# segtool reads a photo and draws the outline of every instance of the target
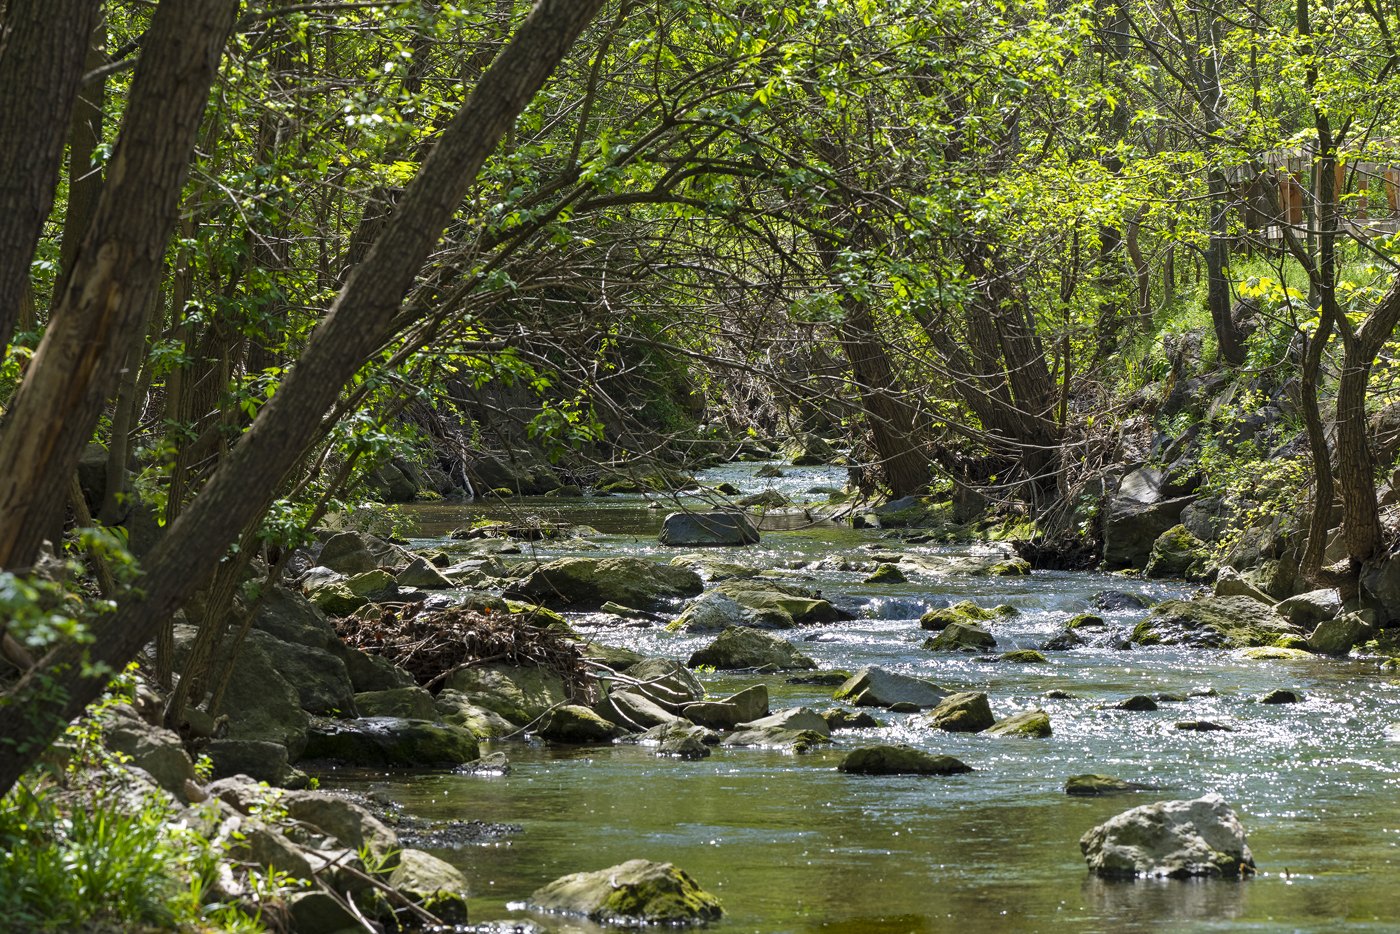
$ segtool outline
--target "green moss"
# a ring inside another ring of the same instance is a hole
[[[1131,643],[1142,645],[1156,645],[1161,643],[1161,638],[1156,633],[1151,620],[1143,620],[1134,629],[1130,639]]]
[[[1308,651],[1308,643],[1305,637],[1293,635],[1282,635],[1273,640],[1273,646],[1282,649],[1294,649]]]
[[[1031,572],[1031,566],[1027,561],[1018,558],[1010,561],[998,563],[989,569],[988,573],[994,576],[1006,577],[1019,576],[1028,576]]]
[[[984,731],[986,735],[1037,738],[1048,738],[1053,734],[1049,715],[1044,710],[1033,709],[1021,712],[998,722]]]
[[[1021,649],[1002,654],[999,659],[1003,661],[1019,663],[1048,664],[1047,658],[1040,652],[1032,649]]]
[[[1085,627],[1089,627],[1093,628],[1104,627],[1106,624],[1102,618],[1092,614],[1080,614],[1073,617],[1065,623],[1065,628],[1070,630]]]

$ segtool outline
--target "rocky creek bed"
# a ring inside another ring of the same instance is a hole
[[[616,717],[658,716],[634,704],[605,709],[594,696],[575,698],[565,718],[547,685],[524,681],[507,691],[486,668],[448,674],[436,699],[344,645],[319,650],[343,656],[354,697],[320,699],[309,683],[288,684],[319,717],[281,726],[292,762],[333,792],[353,795],[397,826],[401,839],[459,868],[471,886],[471,921],[498,930],[596,931],[592,922],[529,911],[522,901],[558,878],[640,859],[674,863],[725,906],[718,931],[1100,931],[1249,929],[1267,931],[1395,930],[1400,911],[1390,894],[1400,879],[1399,689],[1381,659],[1303,652],[1307,630],[1271,613],[1237,632],[1200,622],[1212,613],[1230,615],[1238,594],[1151,611],[1149,605],[1201,596],[1198,585],[1097,573],[1027,572],[1003,546],[945,547],[878,530],[810,521],[797,511],[761,518],[762,541],[731,550],[664,547],[655,538],[675,500],[656,510],[640,495],[603,499],[530,499],[492,507],[447,503],[415,507],[421,535],[406,546],[455,579],[432,587],[417,616],[466,602],[482,633],[529,598],[555,606],[563,620],[541,613],[535,623],[581,634],[590,663],[625,672],[641,657],[692,661],[705,703],[674,708],[717,731],[638,737]],[[1240,815],[1258,871],[1250,880],[1109,880],[1086,874],[1080,836],[1131,807],[1218,793]],[[846,675],[869,667],[930,682],[938,691],[894,707],[857,707],[861,686],[837,700]],[[779,653],[766,668],[729,669],[714,649],[725,619],[768,627],[739,634]],[[528,541],[452,536],[469,518],[590,527],[581,535],[543,535]],[[854,748],[892,746],[931,774],[851,774],[838,770]],[[722,698],[742,708],[762,694],[768,710],[811,709],[790,719],[791,735],[756,722],[737,746]],[[426,724],[408,745],[455,761],[481,756],[477,768],[403,768],[430,764],[401,754],[404,717]],[[802,489],[833,483],[833,470],[805,467],[773,482],[802,508]],[[665,572],[659,601],[627,583],[640,562],[679,566],[693,575]],[[1097,774],[1139,789],[1104,795],[1065,794],[1069,777]],[[703,481],[755,488],[753,464],[708,471]],[[587,589],[601,560],[623,584],[604,593]],[[501,566],[533,560],[555,569],[501,576]],[[260,649],[279,669],[288,665],[270,641]],[[649,684],[668,678],[664,666],[639,677]],[[393,650],[401,658],[416,644],[405,636]],[[392,587],[368,596],[395,605]],[[964,650],[939,648],[971,633]],[[956,711],[935,707],[953,694]],[[560,595],[588,591],[575,605]]]

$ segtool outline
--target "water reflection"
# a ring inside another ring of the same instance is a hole
[[[1247,913],[1252,885],[1249,881],[1214,879],[1179,880],[1171,879],[1107,880],[1088,875],[1081,886],[1081,897],[1098,915],[1105,930],[1135,930],[1145,924],[1166,921],[1236,919]]]

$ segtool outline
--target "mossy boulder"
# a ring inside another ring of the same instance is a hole
[[[811,624],[833,622],[846,617],[830,603],[802,589],[768,580],[733,578],[721,582],[715,587],[715,591],[754,611],[754,619],[773,628],[785,628],[782,621],[789,620],[794,624]]]
[[[1067,630],[1073,630],[1083,628],[1104,628],[1106,624],[1105,620],[1097,615],[1089,614],[1079,614],[1066,621],[1064,628]]]
[[[917,718],[917,725],[930,726],[949,732],[960,732],[977,733],[989,728],[996,722],[989,705],[988,696],[985,692],[960,692],[946,697],[936,708]]]
[[[692,654],[686,665],[691,668],[710,666],[720,670],[753,669],[771,665],[779,669],[815,669],[817,665],[815,661],[799,652],[786,640],[767,632],[750,628],[736,626],[725,630],[708,646]]]
[[[1053,735],[1049,714],[1045,711],[1037,708],[1018,713],[998,721],[984,731],[986,735],[1039,738],[1045,738]]]
[[[741,512],[730,511],[678,512],[667,515],[658,537],[660,544],[670,546],[738,546],[757,543],[761,540],[759,530],[750,517]]]
[[[565,705],[547,712],[534,728],[541,737],[555,742],[577,744],[609,742],[626,731],[609,722],[588,708],[576,705]]]
[[[998,660],[1003,661],[1024,664],[1047,664],[1048,660],[1041,652],[1031,649],[1021,649],[1004,653],[998,656]]]
[[[349,616],[362,607],[368,604],[369,600],[352,592],[345,582],[337,582],[319,588],[310,595],[310,602],[330,617],[342,617]]]
[[[366,596],[384,591],[395,585],[395,577],[386,571],[376,568],[376,569],[353,576],[346,581],[346,585],[351,592],[357,596]]]
[[[387,690],[359,693],[355,695],[355,706],[362,717],[394,717],[410,719],[433,720],[439,719],[434,697],[426,690],[419,687],[405,687]]]
[[[1190,601],[1165,600],[1154,607],[1150,616],[1137,625],[1130,638],[1131,643],[1142,645],[1180,645],[1202,648],[1231,648],[1275,645],[1285,637],[1304,638],[1306,633],[1270,607],[1246,596],[1210,597]]]
[[[1317,658],[1314,654],[1304,649],[1272,646],[1242,649],[1236,653],[1238,657],[1253,660],[1291,660],[1312,659]]]
[[[837,766],[838,771],[850,774],[880,775],[901,774],[944,775],[965,773],[973,771],[971,767],[951,756],[936,756],[904,744],[857,747],[847,754]]]
[[[701,632],[721,630],[736,626],[747,626],[770,629],[789,629],[795,626],[790,615],[785,612],[766,613],[761,615],[753,608],[743,605],[727,594],[713,590],[702,594],[688,605],[678,618],[667,625],[669,631]]]
[[[468,729],[480,739],[504,736],[517,731],[518,726],[494,711],[472,703],[471,696],[452,690],[442,690],[435,699],[437,718],[443,722]]]
[[[472,704],[495,712],[518,726],[526,724],[547,710],[567,702],[567,695],[562,679],[556,674],[544,668],[493,664],[462,669],[451,675],[446,681],[445,688],[465,695]]]
[[[470,731],[460,727],[428,721],[387,717],[375,717],[344,721],[323,721],[311,725],[303,758],[335,760],[362,766],[409,767],[454,766],[479,758],[478,740]]]
[[[1144,573],[1147,578],[1183,577],[1192,580],[1204,580],[1211,563],[1211,556],[1208,547],[1182,524],[1178,524],[1164,532],[1155,540]]]
[[[928,639],[922,644],[922,648],[934,651],[949,651],[990,649],[996,647],[996,640],[990,633],[973,623],[954,622],[948,625],[935,636]]]
[[[406,847],[399,854],[399,862],[388,878],[389,885],[427,910],[449,924],[465,924],[469,918],[467,901],[471,893],[466,879],[459,870],[442,860],[425,852]]]
[[[724,914],[717,898],[704,890],[687,874],[670,863],[660,863],[637,859],[595,872],[584,872],[567,875],[535,891],[529,898],[529,906],[543,911],[583,916],[595,922],[633,926],[639,924],[675,925],[716,921]]]
[[[635,608],[649,608],[680,598],[697,596],[704,587],[698,575],[689,569],[632,557],[619,557],[600,559],[574,557],[560,559],[541,566],[509,588],[510,592],[549,606],[596,607],[610,601]]]
[[[902,583],[907,581],[907,577],[896,565],[888,563],[882,563],[877,568],[875,572],[868,577],[864,579],[864,583]]]

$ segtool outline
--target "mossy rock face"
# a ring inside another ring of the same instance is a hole
[[[944,775],[973,772],[971,767],[951,756],[935,756],[904,744],[857,747],[847,754],[837,766],[838,771],[850,774],[880,775],[903,774]]]
[[[877,567],[875,572],[863,581],[866,583],[902,583],[908,581],[905,575],[895,564],[883,563]]]
[[[704,586],[696,572],[687,569],[631,557],[601,558],[563,558],[541,566],[510,588],[513,592],[552,606],[599,606],[609,601],[632,607],[648,608],[673,599],[698,595]]]
[[[1301,648],[1281,647],[1258,647],[1242,650],[1237,653],[1238,657],[1253,660],[1287,660],[1310,659],[1317,658],[1314,654]]]
[[[576,705],[567,705],[550,710],[537,724],[536,729],[541,737],[555,742],[577,744],[608,742],[625,732],[622,728],[615,726],[588,708]]]
[[[999,660],[1009,662],[1028,664],[1047,664],[1048,660],[1041,652],[1031,649],[1020,649],[998,655]]]
[[[1290,636],[1304,638],[1307,634],[1273,609],[1251,598],[1243,596],[1216,597],[1212,596],[1190,601],[1166,600],[1154,607],[1152,614],[1135,628],[1129,641],[1141,645],[1181,645],[1200,648],[1233,648],[1277,645],[1279,639]]]
[[[990,576],[1006,577],[1029,576],[1032,570],[1031,565],[1025,559],[1017,559],[998,563],[989,568],[987,572]]]
[[[598,871],[567,875],[537,890],[530,896],[529,905],[539,910],[584,916],[596,922],[633,926],[639,924],[677,925],[718,920],[724,912],[717,898],[701,889],[691,877],[670,863],[658,863],[645,860],[632,860],[622,864]]]
[[[435,699],[437,718],[446,723],[464,728],[480,739],[505,736],[518,731],[518,726],[495,711],[476,703],[476,699],[482,695],[471,695],[444,689]]]
[[[465,924],[468,919],[468,899],[470,895],[467,881],[459,870],[442,860],[420,850],[405,848],[399,853],[399,864],[392,872],[388,881],[391,886],[448,924]]]
[[[1097,615],[1089,614],[1080,614],[1073,617],[1065,623],[1065,629],[1070,630],[1082,628],[1102,628],[1106,627],[1106,621]]]
[[[1195,580],[1203,579],[1211,562],[1210,552],[1206,545],[1192,534],[1184,525],[1179,524],[1163,532],[1154,543],[1145,570],[1145,576],[1150,579],[1173,577],[1184,577]]]
[[[787,641],[770,633],[747,627],[734,626],[722,631],[712,644],[693,653],[687,663],[688,667],[712,666],[720,670],[753,669],[771,665],[779,669],[816,669],[816,662],[799,652]]]
[[[330,617],[342,617],[350,615],[362,607],[367,605],[369,601],[351,591],[345,583],[335,583],[318,589],[311,594],[309,601]]]
[[[394,576],[383,570],[376,569],[350,577],[346,585],[351,592],[359,597],[382,591],[395,584]]]
[[[359,693],[355,695],[355,706],[362,717],[396,717],[408,719],[437,720],[438,715],[434,699],[430,693],[421,687],[405,687],[386,690]]]
[[[955,651],[965,649],[974,649],[994,648],[996,644],[995,638],[985,630],[974,624],[957,622],[949,624],[936,636],[926,640],[921,646],[925,649],[935,651]]]
[[[1018,713],[997,722],[985,730],[986,735],[1038,738],[1045,738],[1053,735],[1049,714],[1042,709],[1033,709]]]
[[[962,692],[949,696],[930,712],[918,718],[918,725],[931,726],[949,732],[981,732],[995,723],[986,692]]]
[[[564,704],[567,696],[562,680],[554,673],[541,668],[523,666],[490,665],[463,669],[448,677],[445,688],[472,696],[475,705],[494,711],[517,725],[523,725],[553,707]]]
[[[788,628],[782,625],[784,618],[796,624],[807,624],[833,622],[843,618],[842,614],[830,603],[798,588],[766,580],[732,578],[720,582],[714,590],[755,611],[756,624],[779,628]]]

